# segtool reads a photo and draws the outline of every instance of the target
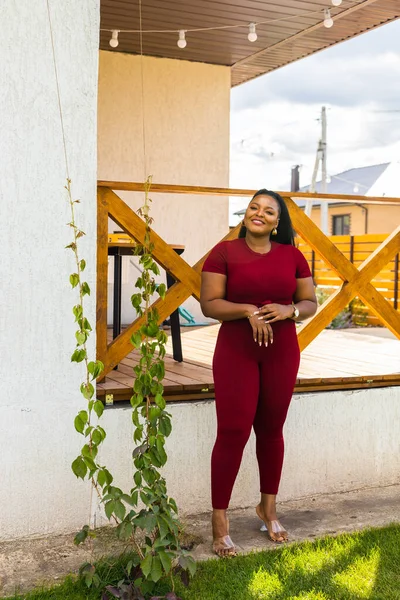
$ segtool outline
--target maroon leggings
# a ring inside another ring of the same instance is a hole
[[[241,462],[243,451],[253,427],[256,435],[256,451],[260,476],[260,492],[268,494],[277,494],[283,465],[284,443],[282,431],[293,392],[299,365],[300,356],[294,321],[289,320],[273,323],[274,341],[272,345],[260,347],[253,339],[251,327],[247,319],[222,323],[220,330],[214,356],[213,365],[217,418],[217,437],[212,454],[212,504],[214,509],[226,509],[229,504],[232,490]]]

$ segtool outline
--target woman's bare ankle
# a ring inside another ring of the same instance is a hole
[[[225,537],[229,532],[228,525],[228,521],[226,513],[226,510],[214,509],[212,515],[213,539]]]

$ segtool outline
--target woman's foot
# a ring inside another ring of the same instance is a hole
[[[229,535],[229,522],[226,516],[226,510],[214,510],[212,519],[213,535],[213,550],[220,558],[227,558],[237,556],[237,552],[234,544]]]
[[[257,515],[264,523],[270,540],[275,543],[284,543],[288,541],[288,534],[287,532],[280,523],[275,514],[268,514],[268,515],[264,512],[261,503],[256,508]]]

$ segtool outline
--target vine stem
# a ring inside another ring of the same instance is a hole
[[[67,185],[66,187],[71,210],[71,222],[74,233],[74,244],[73,249],[75,257],[78,277],[80,307],[82,307],[82,314],[80,328],[83,332],[83,315],[84,297],[81,279],[81,274],[82,272],[79,258],[77,242],[80,236],[78,234],[83,232],[79,230],[75,222],[74,202],[72,198],[71,185],[71,180],[67,178]],[[89,389],[90,380],[88,368],[88,357],[86,339],[82,345],[85,352],[85,356],[84,360],[86,373],[86,387]],[[90,422],[92,410],[89,401],[88,406],[88,425],[90,426]],[[89,446],[92,450],[92,435],[90,432],[89,437]]]

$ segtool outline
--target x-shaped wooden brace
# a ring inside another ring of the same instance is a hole
[[[98,217],[97,221],[98,249],[97,269],[98,273],[97,316],[97,358],[103,362],[105,366],[103,376],[109,372],[132,351],[131,335],[140,328],[144,321],[145,317],[138,318],[108,346],[107,341],[107,286],[108,252],[107,244],[108,234],[108,215],[112,218],[124,231],[140,243],[144,243],[145,229],[145,224],[121,198],[108,188],[98,188]],[[192,267],[178,255],[173,250],[165,241],[152,230],[151,235],[151,240],[154,245],[153,255],[156,261],[178,281],[167,292],[164,300],[158,299],[152,306],[158,309],[160,324],[191,295],[200,301],[201,269],[207,254]],[[229,239],[237,237],[237,228],[227,235],[224,239]]]
[[[400,337],[400,315],[376,289],[370,282],[395,255],[400,252],[400,226],[395,230],[357,269],[305,214],[290,197],[285,197],[285,201],[288,207],[294,228],[299,234],[324,260],[337,274],[344,282],[340,288],[332,294],[326,302],[320,307],[313,318],[298,330],[299,349],[304,350],[309,344],[356,295],[360,298],[399,339]]]

